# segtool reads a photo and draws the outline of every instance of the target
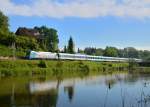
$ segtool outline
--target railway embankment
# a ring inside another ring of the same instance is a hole
[[[91,74],[98,73],[107,73],[119,71],[118,72],[124,71],[128,71],[129,64],[124,62],[102,62],[84,61],[71,61],[67,60],[63,61],[59,60],[18,60],[20,59],[16,60],[11,59],[13,60],[0,60],[0,76],[16,76],[31,75],[35,75],[42,74],[46,75],[51,74],[55,75],[63,73],[64,74],[71,74],[75,73],[75,74],[79,73],[88,74],[86,75],[93,73]]]

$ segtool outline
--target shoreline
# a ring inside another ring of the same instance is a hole
[[[93,73],[95,72],[100,73],[104,73],[116,71],[127,71],[129,66],[128,63],[122,62],[103,62],[85,61],[80,61],[58,60],[27,60],[18,59],[14,60],[0,60],[0,72],[2,76],[12,76],[25,75],[42,74],[56,74],[61,72],[68,73],[76,72],[89,73]]]

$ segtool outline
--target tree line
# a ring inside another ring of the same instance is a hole
[[[115,47],[107,46],[105,49],[99,48],[88,47],[84,49],[78,49],[78,53],[86,54],[90,55],[101,56],[118,57],[129,58],[138,58],[146,60],[150,60],[150,51],[146,50],[138,50],[133,47],[127,47],[123,49],[118,49]]]
[[[133,47],[129,47],[122,49],[118,49],[115,47],[108,46],[104,49],[100,48],[87,47],[84,49],[79,49],[79,47],[77,52],[75,52],[75,45],[74,41],[72,37],[69,38],[68,43],[64,48],[63,50],[60,50],[58,46],[59,42],[59,36],[56,29],[52,28],[49,28],[45,26],[38,27],[36,26],[31,30],[39,32],[38,38],[37,36],[35,39],[35,37],[24,35],[22,34],[28,34],[25,29],[25,32],[23,33],[19,33],[20,35],[10,32],[9,28],[8,17],[6,16],[0,11],[0,45],[4,45],[8,47],[10,47],[14,46],[16,50],[17,51],[21,53],[30,50],[41,51],[58,52],[69,53],[73,54],[76,53],[92,55],[101,56],[118,57],[137,58],[141,58],[145,60],[150,60],[150,51],[146,50],[138,50]]]

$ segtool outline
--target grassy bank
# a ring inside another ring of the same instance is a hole
[[[100,73],[106,72],[105,73],[112,71],[123,71],[127,70],[128,66],[128,63],[124,63],[100,62],[82,61],[63,61],[45,60],[41,60],[43,61],[37,60],[0,60],[0,75],[2,76],[6,76],[13,75],[11,76],[26,75],[43,74],[50,74],[57,75],[61,75],[62,72],[65,75],[69,75],[71,71],[71,75],[73,75],[73,73],[77,74],[77,72],[85,74],[95,73],[99,72]]]
[[[11,48],[13,47],[8,47],[4,45],[1,45],[0,43],[0,56],[5,57],[12,57],[13,55],[13,51],[15,51]],[[22,49],[16,49],[15,52],[15,56],[18,57],[22,57],[26,56],[26,51]]]
[[[133,69],[134,74],[135,73],[144,74],[150,74],[150,67],[137,67]]]

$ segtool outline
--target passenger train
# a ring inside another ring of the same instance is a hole
[[[96,61],[104,61],[108,62],[106,61],[110,62],[108,61],[113,62],[126,62],[130,60],[129,58],[125,58],[113,57],[97,56],[88,55],[82,54],[75,54],[61,53],[57,53],[45,52],[41,52],[31,51],[29,57],[29,59],[53,59],[68,60],[81,60]],[[139,59],[133,58],[131,59],[137,62],[141,62],[143,60]]]

